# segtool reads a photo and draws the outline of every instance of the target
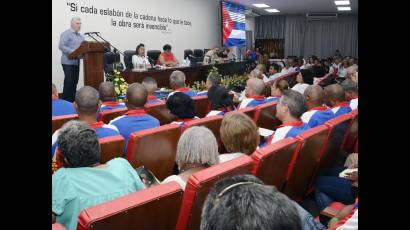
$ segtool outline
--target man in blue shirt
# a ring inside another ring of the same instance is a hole
[[[79,32],[81,28],[81,19],[77,17],[73,17],[71,21],[71,28],[65,31],[61,34],[59,44],[59,48],[62,52],[61,63],[62,64],[65,77],[64,80],[63,95],[63,99],[68,101],[73,102],[79,77],[79,59],[69,59],[68,56],[75,50],[79,47],[84,40],[84,38]]]
[[[246,85],[245,92],[246,99],[243,100],[240,104],[238,109],[240,109],[248,107],[254,107],[258,105],[263,104],[268,102],[266,98],[264,97],[263,93],[265,86],[264,82],[261,79],[257,78],[252,78],[248,80]]]
[[[142,130],[156,127],[160,126],[159,120],[147,114],[144,109],[144,106],[147,100],[148,95],[147,91],[143,85],[139,83],[134,83],[128,86],[126,95],[126,99],[125,103],[128,109],[125,115],[118,117],[112,120],[109,124],[117,127],[120,133],[125,139],[125,147],[124,152],[126,152],[129,137],[131,133]]]
[[[123,103],[117,102],[117,95],[115,91],[115,87],[113,83],[111,82],[104,82],[100,84],[99,89],[99,93],[100,99],[102,103],[99,112],[106,111],[104,110],[109,110],[121,108],[126,108],[125,104]]]
[[[64,115],[77,114],[74,107],[72,103],[69,102],[61,99],[59,99],[58,94],[57,88],[56,88],[55,84],[52,84],[52,116],[59,116]]]
[[[145,77],[142,82],[142,85],[146,88],[148,95],[146,104],[153,104],[161,102],[161,100],[156,97],[155,94],[155,93],[157,90],[158,89],[157,82],[154,78],[150,77]]]
[[[336,117],[340,115],[346,114],[352,111],[352,110],[348,101],[346,100],[345,95],[345,91],[343,87],[339,84],[333,84],[325,87],[324,91],[325,95],[325,104],[332,108],[332,110],[335,116]]]
[[[168,97],[172,95],[173,93],[177,92],[181,92],[191,97],[197,96],[197,93],[194,91],[188,88],[185,83],[186,77],[183,71],[176,70],[171,73],[169,81],[171,89],[175,90],[169,94]]]
[[[323,106],[324,97],[324,93],[322,88],[318,85],[311,85],[306,88],[304,92],[304,96],[306,104],[309,110],[303,114],[301,118],[303,122],[308,124],[312,128],[323,124],[334,117],[333,111],[329,108],[327,106]]]
[[[77,111],[79,115],[79,120],[86,122],[89,126],[95,130],[98,138],[118,135],[120,134],[118,130],[115,126],[105,124],[101,121],[97,123],[96,114],[97,116],[97,111],[101,104],[99,97],[98,91],[93,88],[89,86],[85,86],[80,89],[76,92],[74,106]],[[52,155],[54,155],[57,146],[56,146],[58,135],[59,137],[60,130],[56,130],[52,137]]]

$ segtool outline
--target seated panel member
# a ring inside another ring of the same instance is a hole
[[[168,44],[167,44],[163,46],[163,52],[160,54],[158,59],[157,62],[158,65],[164,65],[168,67],[175,67],[177,66],[179,62],[171,51],[172,47]]]
[[[125,140],[125,152],[127,148],[128,140],[131,133],[142,130],[146,129],[153,128],[160,126],[159,120],[147,114],[144,109],[144,105],[146,104],[148,94],[147,91],[143,85],[139,83],[134,83],[129,86],[127,90],[125,103],[128,109],[128,111],[122,116],[116,118],[110,121],[110,124],[116,126],[121,134]]]
[[[296,91],[292,90],[285,90],[277,105],[276,116],[283,123],[276,130],[274,134],[270,138],[267,142],[271,144],[288,137],[296,137],[299,133],[309,129],[310,127],[299,118],[307,111],[307,107],[302,94]]]
[[[156,97],[155,94],[155,93],[157,90],[158,89],[157,82],[154,78],[150,77],[145,77],[142,82],[142,84],[146,89],[148,93],[147,102],[145,103],[150,104],[152,104],[157,103],[162,101]]]
[[[333,111],[329,108],[327,106],[323,106],[324,102],[324,93],[322,88],[318,85],[312,85],[308,86],[304,92],[304,96],[308,111],[303,114],[301,118],[303,122],[308,124],[312,128],[323,124],[334,117]]]
[[[219,59],[218,55],[219,53],[219,48],[216,47],[206,52],[204,56],[203,64],[208,64],[214,61]]]
[[[142,68],[151,68],[151,65],[148,59],[148,58],[145,53],[145,45],[141,43],[136,48],[136,54],[132,56],[132,63],[134,68],[137,68],[139,65],[146,66]]]
[[[197,96],[197,93],[186,86],[185,79],[186,81],[186,77],[183,71],[176,70],[171,73],[169,83],[170,81],[170,88],[174,90],[174,91],[169,94],[168,97],[170,97],[173,93],[177,92],[181,92],[191,97]]]
[[[74,107],[72,103],[65,100],[59,99],[58,92],[56,87],[55,84],[52,84],[52,116],[58,116],[65,115],[76,114],[75,108]]]
[[[340,84],[331,84],[333,85],[326,86],[324,90],[325,96],[325,104],[332,108],[332,110],[335,116],[336,117],[340,115],[348,113],[352,111],[352,110],[348,102],[345,97],[345,92],[343,88]]]
[[[345,93],[346,99],[350,100],[349,104],[352,110],[357,109],[358,105],[358,84],[350,79],[345,79],[341,84],[345,91]]]
[[[258,105],[266,103],[267,101],[263,94],[264,89],[265,85],[263,81],[261,79],[257,78],[252,78],[247,81],[246,89],[245,87],[245,93],[246,99],[243,100],[240,104],[239,109],[245,108],[248,107],[254,107]]]
[[[90,127],[94,129],[98,138],[119,135],[119,131],[115,126],[111,125],[104,124],[102,121],[98,122],[96,118],[97,112],[101,104],[97,90],[89,86],[85,86],[78,90],[75,96],[74,106],[79,116],[79,120],[87,123]],[[60,134],[60,129],[56,130],[52,136],[52,154],[54,157],[57,146],[57,140]]]

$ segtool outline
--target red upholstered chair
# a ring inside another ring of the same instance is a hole
[[[349,114],[344,114],[328,121],[324,124],[330,129],[327,145],[322,155],[317,169],[316,176],[320,176],[325,175],[330,168],[335,164],[338,157],[341,153],[340,152],[342,145],[346,137],[347,131],[350,125],[352,118]]]
[[[194,96],[196,97],[192,97],[194,104],[196,115],[197,116],[201,118],[205,117],[210,111],[210,105],[207,96]]]
[[[117,230],[140,229],[174,229],[180,209],[183,192],[180,186],[175,182],[170,182],[145,189],[127,195],[83,210],[79,215],[77,227],[77,230],[100,230],[113,229]]]
[[[287,195],[292,199],[299,201],[302,199],[308,189],[319,160],[326,145],[329,129],[325,125],[321,125],[303,132],[296,137],[298,143],[298,147],[299,151],[297,150],[292,159],[288,170],[287,179],[283,193]]]
[[[124,139],[121,135],[118,135],[114,136],[106,137],[102,138],[99,138],[99,142],[101,147],[101,157],[100,161],[101,163],[105,163],[110,160],[119,157],[123,157],[124,155],[123,150],[124,152]]]
[[[66,230],[66,228],[62,225],[58,223],[54,223],[53,225],[52,223],[52,230]]]
[[[356,109],[349,113],[351,115],[352,119],[350,126],[347,132],[347,136],[345,141],[343,145],[343,150],[347,152],[348,153],[352,153],[354,150],[355,144],[358,137],[358,110]]]
[[[189,128],[195,126],[204,126],[209,129],[211,130],[218,142],[219,144],[220,142],[220,128],[223,117],[224,116],[218,115],[215,116],[207,117],[199,119],[196,119],[186,122],[184,126],[183,131],[184,131]]]
[[[146,104],[144,107],[146,113],[154,117],[160,121],[160,125],[168,124],[175,120],[175,118],[166,107],[166,102],[164,101],[161,102],[152,104]]]
[[[171,175],[175,162],[177,145],[181,132],[179,124],[170,124],[158,127],[135,132],[130,135],[128,142],[126,154],[126,158],[134,168],[141,166],[143,166],[153,172],[158,179],[162,180]]]
[[[232,111],[231,111],[226,114],[233,113],[242,112],[249,116],[253,121],[255,115],[256,109],[255,107],[247,107],[245,108],[239,109]]]
[[[260,105],[256,106],[256,112],[255,110],[254,120],[258,127],[259,127],[272,130],[276,130],[276,127],[280,125],[281,121],[276,118],[276,108],[277,102],[270,102]]]
[[[106,110],[102,111],[99,115],[98,119],[99,121],[103,121],[106,125],[107,124],[112,120],[116,118],[125,114],[128,110],[127,108],[117,108],[119,109]]]
[[[62,127],[65,123],[71,120],[78,119],[78,115],[76,114],[72,114],[70,115],[52,116],[52,133],[53,133],[58,129]]]
[[[177,230],[192,229],[199,229],[201,217],[202,208],[207,195],[215,183],[217,181],[223,178],[236,175],[249,174],[251,173],[252,165],[252,159],[247,156],[242,156],[232,160],[218,164],[195,173],[191,175],[187,183],[184,194],[181,209],[176,227]]]
[[[296,149],[298,143],[295,138],[291,137],[284,139],[256,150],[251,156],[253,160],[254,164],[252,171],[252,174],[262,180],[265,184],[270,185],[274,185],[277,189],[281,191],[286,180],[287,171],[291,161],[293,154],[295,154]]]

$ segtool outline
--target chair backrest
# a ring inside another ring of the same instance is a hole
[[[134,168],[143,166],[153,172],[156,177],[161,181],[172,174],[173,169],[175,162],[177,145],[181,132],[180,126],[177,124],[170,124],[162,126],[132,133],[129,137],[126,154],[126,158]]]
[[[195,49],[193,50],[193,54],[198,60],[202,61],[203,59],[204,53],[202,49]]]
[[[298,135],[296,138],[298,142],[298,147],[299,151],[294,154],[288,170],[288,175],[286,184],[283,192],[291,198],[295,200],[300,201],[303,197],[308,188],[314,173],[318,164],[319,159],[326,144],[327,136],[328,138],[329,129],[325,125],[321,125],[314,128],[312,128]]]
[[[252,165],[252,159],[248,156],[242,156],[232,160],[218,164],[195,173],[190,176],[187,183],[184,194],[176,228],[177,230],[192,229],[199,229],[201,217],[202,208],[207,195],[215,183],[217,181],[223,178],[236,175],[249,174],[251,173]]]
[[[175,118],[170,112],[166,106],[166,102],[164,101],[159,102],[154,104],[146,104],[144,107],[145,111],[150,115],[156,118],[160,121],[160,125],[168,124],[168,123],[172,122]]]
[[[184,52],[184,58],[185,60],[188,56],[189,58],[189,55],[193,55],[193,53],[192,49],[185,49]]]
[[[255,112],[256,112],[256,108],[254,107],[248,107],[240,109],[239,109],[232,111],[231,111],[226,114],[233,113],[242,112],[247,115],[253,120],[254,120]]]
[[[340,151],[350,125],[352,117],[348,114],[344,114],[326,122],[325,125],[330,129],[327,146],[323,153],[320,160],[316,174],[317,176],[321,176],[326,174],[329,169],[334,165]]]
[[[54,223],[53,225],[52,223],[52,230],[66,230],[66,228],[62,225],[58,223]]]
[[[79,215],[77,227],[77,230],[99,230],[114,229],[118,230],[135,229],[171,229],[175,228],[176,223],[180,209],[183,192],[180,186],[175,182],[171,182],[151,187],[95,206],[84,209]]]
[[[99,138],[99,141],[101,149],[101,156],[100,163],[105,163],[110,160],[119,157],[123,157],[124,153],[123,154],[124,148],[124,143],[125,143],[124,139],[121,135],[117,135],[115,136],[106,137],[102,138]]]
[[[217,141],[220,143],[220,128],[223,117],[224,116],[218,115],[214,116],[212,116],[199,119],[195,119],[187,122],[185,122],[183,130],[184,131],[189,128],[195,126],[204,126],[212,131]]]
[[[356,109],[348,113],[351,115],[352,119],[350,126],[347,132],[347,136],[345,141],[343,145],[343,148],[346,152],[351,153],[354,151],[356,141],[358,137],[358,110]]]
[[[194,102],[195,111],[196,115],[197,116],[201,118],[205,117],[210,111],[210,104],[207,96],[194,96],[196,97],[192,97],[192,98]]]
[[[158,59],[160,54],[161,54],[161,51],[159,50],[148,50],[147,52],[147,56],[153,60],[154,62],[153,64],[155,65]]]
[[[262,180],[265,184],[270,185],[274,185],[281,192],[286,180],[287,171],[291,161],[292,157],[295,152],[298,143],[296,139],[292,137],[288,137],[272,144],[256,150],[251,156],[253,160],[254,164],[252,171],[252,174]]]
[[[106,110],[100,112],[99,118],[98,116],[99,121],[103,121],[106,125],[107,124],[112,120],[116,118],[125,114],[128,110],[128,108],[116,108],[118,109]]]
[[[256,112],[255,110],[254,120],[258,127],[264,128],[272,130],[276,130],[276,127],[281,124],[281,121],[276,118],[276,108],[277,102],[271,102],[267,103],[256,106]]]
[[[65,123],[71,120],[78,119],[78,115],[76,114],[72,114],[68,115],[54,116],[52,118],[52,133],[53,133],[58,129],[62,127]]]
[[[117,62],[120,62],[120,55],[119,53],[115,53],[115,54],[112,52],[108,52],[104,53],[104,69],[105,73],[112,73],[113,69],[114,69],[114,65],[113,64]]]
[[[126,67],[126,69],[133,69],[132,56],[136,54],[136,51],[134,50],[128,50],[124,51],[124,63]]]

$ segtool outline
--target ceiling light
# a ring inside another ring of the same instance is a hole
[[[279,10],[271,8],[272,9],[265,9],[265,11],[272,13],[281,12]]]
[[[265,8],[270,7],[270,6],[263,3],[258,3],[260,4],[251,4],[254,6],[260,8]]]
[[[350,3],[350,1],[348,0],[344,0],[342,1],[334,1],[335,5],[339,6],[340,4],[340,6],[343,5],[349,5]]]
[[[351,7],[349,6],[347,7],[338,7],[336,8],[340,11],[350,11],[351,9]]]

